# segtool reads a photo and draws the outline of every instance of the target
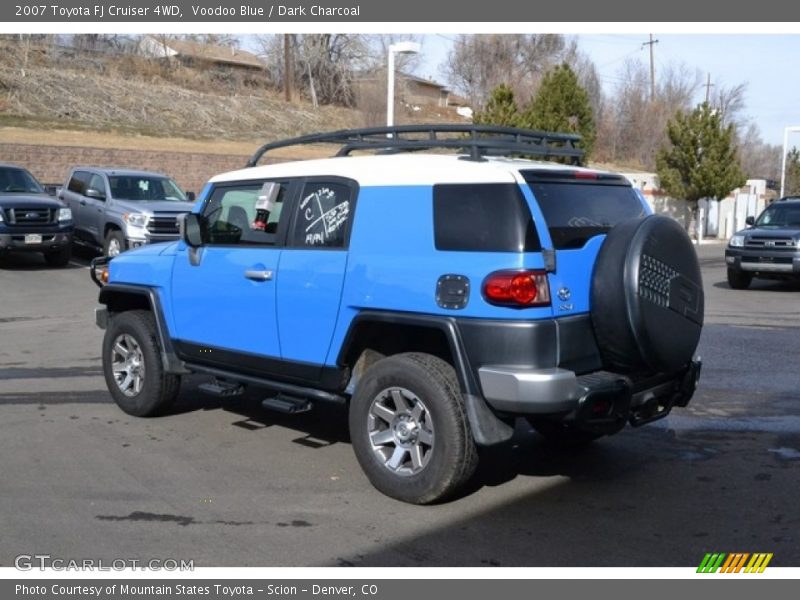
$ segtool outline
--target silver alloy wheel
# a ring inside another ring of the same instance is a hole
[[[382,390],[372,401],[367,418],[367,430],[372,448],[377,459],[389,470],[397,475],[408,476],[417,474],[429,463],[434,447],[434,430],[430,414],[426,406],[413,392],[401,387],[392,387]]]
[[[116,385],[122,393],[129,397],[137,396],[141,391],[145,380],[145,368],[143,352],[137,341],[130,334],[122,334],[117,337],[112,346],[111,353],[111,368]]]
[[[109,239],[107,251],[107,257],[115,257],[119,255],[121,251],[120,243],[118,239],[114,237]]]

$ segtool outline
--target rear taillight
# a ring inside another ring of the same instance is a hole
[[[550,294],[546,271],[523,270],[525,271],[497,271],[487,276],[483,283],[483,294],[486,300],[491,304],[522,308],[526,307],[545,306],[550,305]]]

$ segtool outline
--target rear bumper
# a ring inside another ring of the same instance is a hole
[[[666,416],[673,406],[686,406],[695,391],[701,371],[701,361],[695,360],[677,373],[663,374],[636,381],[624,375],[603,371],[577,376],[574,372],[560,368],[538,369],[518,369],[486,366],[478,369],[480,383],[487,403],[497,411],[517,415],[546,415],[587,428],[607,433],[618,430],[627,422],[637,426]]]
[[[573,409],[581,395],[581,390],[574,371],[558,368],[534,369],[521,369],[486,366],[478,369],[479,380],[485,398],[492,407],[503,412],[532,414],[564,412]]]

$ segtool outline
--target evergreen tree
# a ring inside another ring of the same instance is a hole
[[[661,189],[674,198],[682,198],[689,202],[695,224],[699,199],[706,198],[721,200],[733,190],[743,185],[746,181],[737,155],[734,125],[724,126],[721,113],[704,102],[688,114],[680,111],[668,122],[667,133],[669,144],[658,152],[656,162]]]
[[[492,91],[484,109],[474,115],[473,122],[476,124],[506,126],[517,126],[519,123],[519,112],[512,89],[507,84],[501,84]]]
[[[554,132],[578,133],[581,137],[580,148],[584,150],[586,160],[594,145],[596,137],[596,129],[591,105],[588,93],[579,83],[576,74],[569,65],[563,64],[548,72],[544,77],[537,93],[530,104],[521,115],[520,124],[526,128]]]

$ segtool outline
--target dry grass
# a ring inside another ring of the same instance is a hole
[[[355,110],[325,105],[316,109],[306,102],[287,103],[274,91],[265,85],[258,87],[220,80],[218,73],[183,67],[165,72],[144,59],[130,56],[85,56],[55,57],[53,52],[34,52],[0,37],[0,125],[111,132],[149,136],[209,140],[245,140],[257,143],[323,130],[356,126],[361,122]]]
[[[135,56],[115,56],[62,49],[53,45],[17,43],[14,37],[0,36],[0,142],[112,148],[248,155],[263,143],[314,132],[381,124],[384,113],[377,109],[383,98],[374,98],[371,111],[329,106],[314,107],[306,101],[287,102],[264,82],[260,85],[244,81],[235,73],[227,80],[218,73],[182,66],[165,69],[163,64]],[[419,112],[398,107],[398,123],[465,122],[451,109],[426,108]],[[330,154],[324,148],[296,147],[273,155],[280,158],[311,158]]]
[[[65,71],[49,68],[37,68],[35,73],[27,73],[23,77],[17,69],[2,65],[0,69],[0,88],[4,105],[3,116],[22,118],[48,123],[58,123],[63,128],[80,128],[138,134],[156,137],[169,136],[203,139],[211,138],[261,140],[289,137],[320,130],[353,126],[354,111],[333,107],[321,107],[316,110],[301,104],[287,104],[265,91],[260,95],[232,96],[203,93],[164,83],[145,85],[137,81],[105,77],[99,74]]]

